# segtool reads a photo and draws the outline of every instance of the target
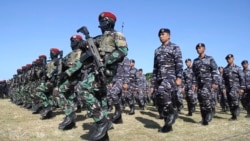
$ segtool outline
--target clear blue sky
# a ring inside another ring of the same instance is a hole
[[[0,80],[11,78],[13,74],[16,74],[16,70],[22,66],[32,62],[42,54],[49,56],[49,49],[52,47],[57,47],[63,50],[65,55],[70,52],[69,40],[70,36],[76,34],[76,30],[83,25],[87,26],[91,35],[95,36],[101,33],[98,27],[98,22],[97,18],[100,13],[104,11],[109,11],[114,13],[117,17],[116,30],[122,31],[122,24],[124,21],[124,27],[123,32],[127,40],[129,49],[129,53],[128,57],[135,59],[137,68],[143,68],[145,73],[152,72],[153,62],[154,50],[161,45],[157,35],[160,28],[165,27],[171,29],[171,41],[179,45],[182,51],[183,59],[189,58],[193,59],[197,57],[195,46],[198,42],[204,42],[206,45],[206,54],[214,57],[218,65],[226,66],[225,56],[230,53],[234,54],[236,64],[240,65],[240,62],[244,59],[250,60],[249,52],[250,48],[250,0],[177,0],[173,1],[167,0],[100,0],[42,0],[38,1],[32,0],[0,0],[0,16],[1,20],[0,25],[0,61]]]

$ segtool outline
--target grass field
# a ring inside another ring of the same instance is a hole
[[[157,119],[158,114],[156,111],[155,107],[149,105],[144,111],[136,110],[136,114],[131,116],[123,113],[123,124],[114,124],[114,129],[108,131],[109,135],[110,141],[218,141],[250,141],[250,118],[245,118],[246,112],[242,109],[237,121],[227,121],[231,116],[229,112],[225,113],[221,112],[219,107],[217,108],[217,112],[215,116],[208,126],[203,126],[200,124],[201,118],[198,107],[192,117],[186,116],[187,112],[186,105],[179,115],[179,117],[173,127],[173,131],[169,133],[158,133],[158,129],[164,124],[163,120]],[[40,120],[40,115],[34,115],[28,110],[12,103],[8,99],[0,100],[0,128],[0,141],[78,141],[82,140],[80,136],[89,132],[89,130],[93,129],[93,119],[84,119],[85,111],[77,114],[77,118],[76,127],[70,130],[62,131],[58,129],[58,125],[62,120],[65,117],[59,109],[55,111],[55,115],[52,119],[44,120]]]

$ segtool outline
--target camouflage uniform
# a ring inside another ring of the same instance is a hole
[[[203,58],[199,57],[194,60],[193,63],[192,69],[193,71],[193,85],[197,87],[197,91],[198,99],[200,107],[203,124],[204,125],[208,125],[208,122],[211,121],[213,113],[213,108],[215,108],[213,104],[213,99],[212,84],[214,84],[218,85],[218,78],[217,69],[217,65],[214,59],[210,56],[204,55],[204,57]]]
[[[122,92],[123,86],[124,84],[128,84],[129,82],[129,59],[126,57],[124,57],[123,61],[119,63],[118,64],[116,75],[114,76],[112,81],[113,85],[112,89],[110,91],[113,103],[115,104],[113,105],[121,104],[122,100]]]
[[[144,90],[146,87],[146,82],[147,84],[146,78],[144,74],[140,74],[138,73],[140,72],[142,73],[142,69],[139,69],[139,70],[136,75],[137,81],[137,87],[138,89],[136,95],[135,93],[135,98],[138,104],[140,109],[143,110],[144,110],[145,105],[144,96]]]
[[[177,112],[173,105],[174,101],[173,93],[175,92],[176,88],[176,79],[182,79],[183,68],[182,55],[181,51],[179,46],[169,41],[164,45],[162,45],[155,50],[154,57],[153,73],[152,84],[153,89],[154,88],[155,92],[159,115],[164,118],[165,123],[163,127],[158,131],[161,132],[168,132],[172,130],[172,126],[174,123],[177,117]],[[163,34],[168,33],[170,36],[170,30],[168,29],[160,29],[159,33],[159,37]]]
[[[41,118],[39,119],[46,119],[51,117],[52,111],[54,106],[53,93],[53,88],[57,86],[57,77],[60,72],[61,74],[61,67],[59,63],[60,60],[57,58],[60,52],[59,49],[55,48],[51,48],[50,51],[50,56],[52,60],[49,61],[46,65],[45,72],[45,76],[42,78],[44,79],[42,83],[36,88],[36,95],[38,98],[38,102],[39,100],[41,104],[41,108],[44,110],[41,113]]]
[[[223,93],[222,82],[223,84],[223,72],[220,72],[220,74],[218,76],[219,83],[218,84],[218,94],[217,92],[218,96],[218,100],[222,109],[222,112],[226,112],[227,111],[229,107],[227,97],[227,95]],[[225,69],[222,67],[217,68],[219,69],[219,72],[221,68],[223,70]]]
[[[245,83],[246,88],[245,91],[244,95],[243,100],[245,104],[245,106],[247,113],[246,117],[250,117],[250,71],[248,67],[248,62],[247,60],[243,60],[241,64],[242,64],[243,68]]]
[[[62,73],[59,74],[60,84],[59,83],[59,88],[55,88],[53,94],[57,98],[59,107],[63,108],[66,116],[62,122],[60,123],[58,128],[62,130],[70,128],[72,128],[75,124],[76,115],[75,112],[77,109],[77,101],[76,103],[77,98],[74,92],[74,88],[78,82],[82,79],[82,74],[80,69],[74,69],[72,72],[72,68],[76,67],[78,68],[79,67],[77,63],[79,61],[83,51],[81,47],[82,37],[79,35],[74,35],[70,38],[71,42],[72,52],[71,52],[63,58],[62,65]],[[76,44],[74,43],[77,42]]]
[[[93,113],[92,117],[97,127],[90,137],[93,140],[99,140],[106,136],[108,130],[112,124],[110,121],[108,121],[102,108],[103,103],[99,100],[103,98],[101,97],[106,97],[107,91],[107,86],[113,79],[116,74],[119,62],[122,62],[123,58],[127,55],[128,50],[127,45],[125,38],[122,33],[116,32],[114,28],[116,17],[115,15],[109,12],[102,12],[99,16],[99,22],[102,33],[102,35],[98,36],[93,39],[95,44],[98,49],[100,56],[103,60],[104,67],[105,69],[103,73],[98,72],[97,68],[93,67],[91,71],[88,75],[86,79],[80,82],[79,83],[77,92],[79,96],[83,103],[86,103],[87,109]],[[112,118],[113,122],[121,119],[121,108],[119,104],[114,104],[116,110]],[[81,59],[82,63],[86,66],[92,63]],[[102,61],[100,60],[93,60],[96,61]],[[86,40],[89,41],[91,40]]]
[[[193,74],[192,67],[188,68],[188,66],[183,72],[183,80],[184,88],[186,96],[187,103],[188,109],[188,115],[192,116],[192,114],[195,110],[195,107],[197,103],[197,95],[192,89],[192,84]]]
[[[137,75],[138,77],[137,72],[138,72],[136,67],[133,66],[135,62],[132,58],[130,61],[129,77],[129,89],[125,91],[124,95],[125,97],[126,102],[129,104],[131,111],[130,115],[131,113],[131,115],[134,114],[134,110],[135,104],[134,102],[135,96],[137,93],[138,88],[138,84],[137,82],[138,80]]]
[[[239,105],[239,89],[245,89],[245,83],[244,74],[241,68],[238,66],[234,64],[229,65],[229,64],[224,68],[223,77],[223,83],[222,87],[226,90],[230,111],[232,115],[232,120],[236,120],[239,113],[240,108]],[[231,55],[229,55],[225,58],[228,60],[229,58],[233,58],[233,56]],[[230,56],[232,57],[229,57]]]

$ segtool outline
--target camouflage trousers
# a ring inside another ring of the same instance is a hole
[[[77,105],[76,104],[74,101],[76,97],[76,95],[74,93],[74,89],[73,85],[74,86],[71,81],[67,80],[66,81],[62,83],[59,87],[59,89],[55,89],[56,93],[55,91],[54,96],[56,97],[57,101],[59,107],[64,109],[64,113],[67,115],[69,115],[76,110]]]
[[[197,90],[198,99],[201,111],[210,111],[212,110],[214,101],[212,100],[214,100],[213,97],[213,92],[211,90],[211,85],[210,83],[207,83],[203,84],[198,84],[198,92]]]
[[[76,85],[76,91],[79,98],[80,100],[81,98],[82,103],[87,106],[87,108],[88,112],[92,115],[94,122],[97,122],[107,116],[107,103],[106,94],[107,90],[106,85],[101,84],[103,85],[97,83],[96,80],[94,73],[89,73],[86,79],[80,82]]]
[[[39,104],[40,102],[43,108],[50,106],[53,106],[53,94],[52,96],[53,89],[53,85],[49,82],[42,82],[36,89],[36,93],[34,99],[36,102],[37,100]]]
[[[230,109],[235,108],[233,107],[238,107],[239,105],[239,97],[238,88],[239,87],[235,86],[231,88],[226,88],[227,95],[228,101],[228,102]]]

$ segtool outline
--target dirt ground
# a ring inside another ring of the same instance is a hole
[[[163,120],[157,119],[158,114],[154,106],[148,105],[144,111],[136,110],[136,115],[127,115],[124,111],[123,116],[123,124],[114,124],[114,129],[108,131],[110,141],[218,141],[250,141],[250,118],[245,118],[246,111],[242,109],[237,121],[227,121],[231,116],[229,112],[225,113],[219,111],[222,110],[217,106],[217,112],[215,116],[208,126],[203,126],[199,123],[201,119],[200,113],[198,107],[192,117],[186,116],[187,112],[186,105],[179,115],[178,118],[173,126],[173,131],[169,133],[158,133],[158,129],[164,124]],[[63,120],[64,116],[60,109],[56,110],[52,119],[44,120],[40,120],[40,114],[33,114],[28,110],[20,106],[18,106],[10,102],[9,99],[1,99],[0,102],[0,128],[0,141],[78,141],[83,140],[79,136],[89,134],[87,133],[93,129],[93,120],[84,118],[86,111],[82,111],[81,113],[77,113],[77,118],[76,127],[70,130],[62,131],[58,129],[58,124]],[[129,110],[127,107],[125,111]]]

